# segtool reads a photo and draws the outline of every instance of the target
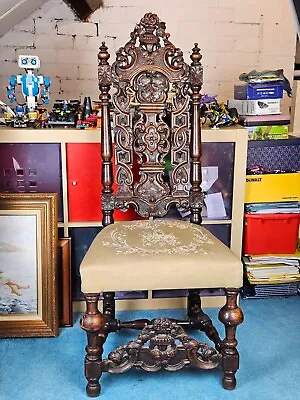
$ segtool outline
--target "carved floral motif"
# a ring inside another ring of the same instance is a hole
[[[104,246],[114,247],[117,254],[138,254],[141,256],[145,256],[153,254],[178,254],[199,253],[208,254],[204,245],[214,243],[198,226],[171,220],[155,221],[137,221],[123,226],[121,230],[117,227],[111,231],[110,235],[105,239]],[[132,229],[135,232],[134,239],[128,234]],[[182,230],[186,230],[186,234],[182,235]]]
[[[192,192],[190,198],[190,206],[191,208],[195,208],[202,209],[203,205],[204,196],[202,192],[200,192],[196,193]]]
[[[99,86],[107,86],[111,84],[112,83],[111,72],[111,66],[109,65],[99,65],[98,68],[98,76]]]
[[[162,172],[164,171],[154,172],[149,171],[146,173],[141,171],[141,176],[139,182],[134,185],[134,194],[138,197],[145,201],[149,204],[155,204],[159,203],[161,199],[165,197],[169,194],[170,190],[169,186],[162,180]]]
[[[188,109],[189,105],[189,98],[186,85],[179,84],[175,86],[176,88],[176,92],[173,101],[173,113],[172,117],[173,131],[174,133],[172,139],[172,151],[171,155],[174,168],[172,172],[172,194],[175,196],[188,196],[189,188],[189,167],[190,159],[189,155],[190,149],[190,140],[191,136],[190,129],[189,113]]]
[[[147,65],[159,65],[170,73],[183,81],[187,81],[189,73],[189,67],[184,61],[182,51],[174,46],[169,40],[169,34],[165,32],[166,28],[166,24],[158,18],[156,14],[148,13],[142,19],[136,26],[134,30],[130,35],[131,39],[127,42],[125,46],[120,48],[117,52],[116,57],[116,61],[112,67],[114,81],[128,73],[136,64]]]
[[[202,86],[203,82],[203,69],[202,65],[197,65],[195,66],[191,66],[190,69],[190,82],[197,85]]]
[[[114,208],[114,195],[111,193],[102,193],[102,209],[105,211],[113,210]]]
[[[169,84],[166,78],[162,73],[154,71],[146,71],[141,73],[135,78],[133,86],[136,92],[137,101],[143,103],[163,103],[166,101],[169,88]]]
[[[139,158],[138,161],[141,165],[143,163],[148,166],[156,164],[163,167],[165,162],[165,157],[168,153],[170,149],[170,141],[169,143],[170,130],[167,124],[162,120],[163,114],[157,115],[153,113],[140,113],[140,118],[134,126],[134,149]]]

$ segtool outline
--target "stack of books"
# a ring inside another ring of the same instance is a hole
[[[245,271],[245,284],[241,292],[242,298],[264,298],[272,296],[286,296],[297,295],[298,293],[300,277],[300,248],[293,254],[275,254],[253,255],[247,255],[243,256],[243,260]]]

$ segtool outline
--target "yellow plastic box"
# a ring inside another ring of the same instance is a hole
[[[272,174],[252,175],[246,175],[245,203],[275,202],[296,201],[300,201],[300,172],[293,173]]]

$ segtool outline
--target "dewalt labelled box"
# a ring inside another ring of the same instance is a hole
[[[293,173],[272,174],[250,175],[246,175],[245,203],[275,202],[292,201],[300,201],[300,172]]]

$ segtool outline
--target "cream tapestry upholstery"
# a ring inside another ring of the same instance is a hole
[[[186,221],[168,220],[148,220],[146,221],[136,221],[116,222],[106,227],[98,234],[88,251],[81,265],[82,291],[86,293],[96,293],[106,291],[150,290],[161,289],[235,287],[241,287],[243,271],[241,261],[222,243],[203,227]]]

